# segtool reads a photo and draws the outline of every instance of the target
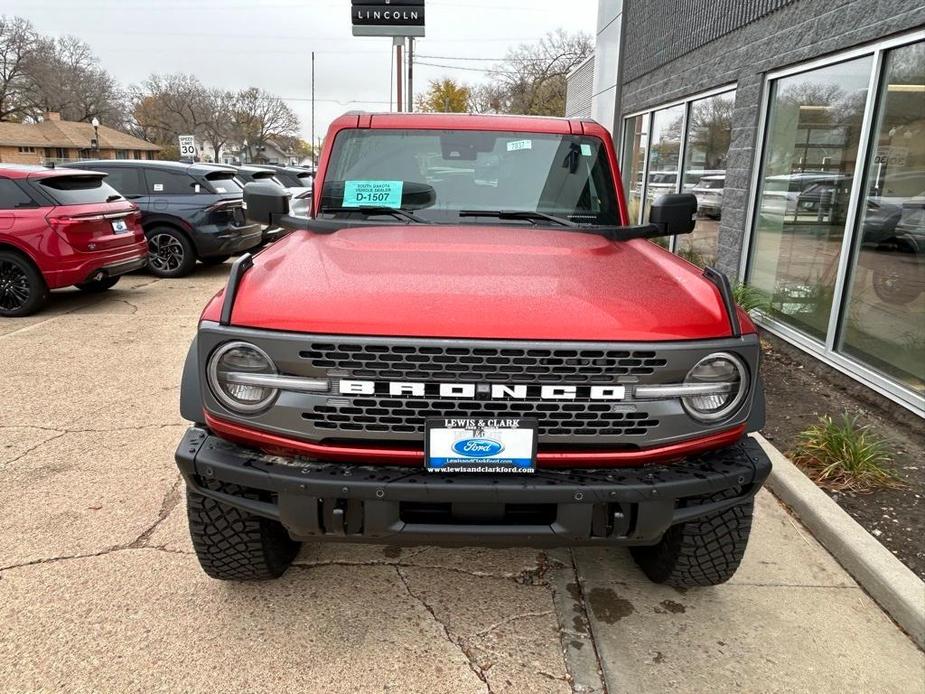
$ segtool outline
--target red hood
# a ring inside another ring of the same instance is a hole
[[[241,282],[231,321],[238,326],[310,333],[432,337],[631,341],[696,339],[728,336],[730,332],[718,291],[693,266],[644,240],[613,242],[592,234],[506,226],[402,226],[349,228],[330,235],[295,232],[258,255]],[[204,312],[203,319],[218,320],[221,295]]]

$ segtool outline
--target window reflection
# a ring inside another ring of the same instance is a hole
[[[641,221],[640,217],[644,169],[648,136],[649,114],[647,113],[626,120],[623,157],[622,156],[624,190],[626,194],[630,223],[635,224]]]
[[[859,209],[859,224],[839,349],[880,371],[897,378],[913,389],[925,393],[925,42],[893,49],[886,55],[865,179],[866,193]]]
[[[680,153],[685,106],[683,104],[654,112],[652,119],[652,132],[649,156],[647,181],[643,215],[643,221],[647,220],[651,204],[656,197],[663,194],[676,192],[680,167]],[[668,237],[653,239],[658,245],[668,246]]]
[[[732,115],[735,98],[734,91],[690,102],[682,191],[693,193],[698,199],[698,214],[695,228],[692,234],[678,237],[677,252],[695,264],[703,266],[715,264],[718,250],[719,229],[725,185],[726,164],[731,137]]]
[[[770,296],[770,311],[779,319],[820,340],[825,338],[831,309],[853,172],[855,167],[872,58],[868,56],[784,78],[773,82],[755,220],[750,283]]]

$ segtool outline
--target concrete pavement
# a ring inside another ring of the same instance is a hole
[[[755,533],[742,569],[728,586],[683,592],[647,583],[624,551],[461,550],[325,545],[306,546],[283,580],[261,584],[228,584],[210,580],[199,570],[188,539],[183,494],[171,455],[184,427],[177,411],[179,372],[202,305],[224,283],[228,265],[170,282],[134,275],[103,296],[53,293],[51,310],[30,319],[0,322],[0,666],[0,691],[167,691],[486,692],[651,691],[925,691],[924,656],[803,528],[766,492],[759,496]]]

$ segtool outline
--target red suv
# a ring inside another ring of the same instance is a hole
[[[29,315],[41,309],[47,299],[49,289],[75,285],[83,291],[94,292],[105,291],[117,283],[121,275],[146,266],[148,251],[137,208],[104,181],[104,173],[30,166],[0,165],[0,317],[15,317]]]
[[[181,414],[193,423],[175,452],[186,482],[190,532],[204,571],[220,580],[279,577],[303,542],[339,541],[445,545],[627,546],[650,579],[679,586],[713,585],[728,580],[738,567],[749,537],[754,496],[770,472],[770,461],[748,432],[760,430],[765,416],[758,335],[747,315],[735,306],[728,278],[715,270],[696,267],[647,239],[692,232],[697,203],[693,194],[667,194],[652,200],[646,225],[630,225],[611,135],[594,121],[502,116],[352,113],[334,121],[325,140],[309,218],[291,216],[286,191],[270,182],[247,183],[244,196],[251,220],[298,230],[253,257],[245,253],[232,266],[227,286],[204,310],[182,379]]]

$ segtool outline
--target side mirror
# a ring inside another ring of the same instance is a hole
[[[270,181],[248,182],[244,187],[245,216],[249,221],[265,225],[274,225],[274,218],[289,214],[289,203],[290,193],[284,188]]]
[[[662,235],[669,236],[691,233],[694,229],[697,206],[696,196],[688,193],[682,194],[667,194],[657,197],[652,204],[649,213],[649,222],[661,228]]]

